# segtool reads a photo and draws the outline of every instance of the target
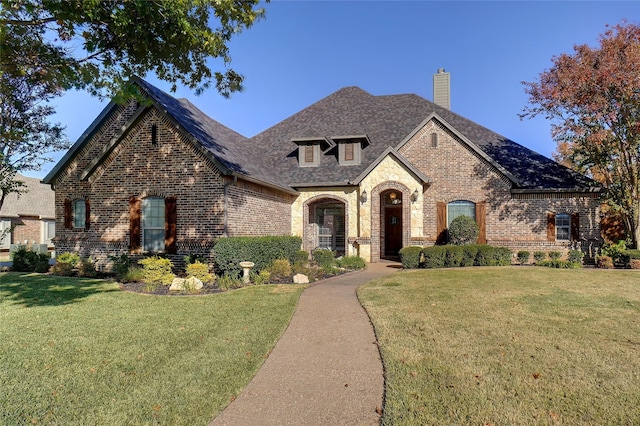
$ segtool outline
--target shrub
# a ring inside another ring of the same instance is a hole
[[[290,262],[286,259],[275,259],[269,269],[270,275],[278,277],[290,277],[292,274],[292,267]]]
[[[525,250],[522,250],[517,252],[517,256],[518,262],[522,265],[526,264],[529,260],[530,252]]]
[[[295,265],[299,264],[302,265],[308,265],[309,259],[309,254],[307,251],[303,250],[299,250],[295,253],[294,258],[292,263]]]
[[[425,247],[422,251],[424,258],[424,268],[441,268],[445,266],[446,258],[446,246],[432,246],[430,247]]]
[[[475,262],[475,266],[510,266],[512,253],[511,250],[505,247],[495,247],[487,245],[478,245],[478,251]]]
[[[463,250],[463,254],[460,266],[465,267],[470,266],[474,266],[478,250],[478,245],[462,245]]]
[[[613,260],[610,256],[603,255],[596,257],[596,266],[599,268],[607,269],[611,269],[614,267]]]
[[[169,259],[153,256],[138,261],[138,264],[142,265],[143,269],[143,281],[150,285],[156,285],[160,284],[165,285],[170,285],[175,277],[175,276],[172,272],[172,263]]]
[[[562,256],[562,252],[556,251],[550,251],[548,254],[551,260],[558,260]]]
[[[420,267],[421,254],[423,248],[419,246],[409,246],[401,249],[400,248],[399,255],[404,269],[415,269]]]
[[[537,262],[535,263],[543,261],[546,257],[546,253],[541,251],[535,251],[533,254],[534,260]]]
[[[335,255],[333,251],[328,249],[317,249],[312,252],[312,256],[315,263],[319,265],[322,269],[328,272],[332,270],[334,266],[335,262]]]
[[[363,269],[367,266],[365,260],[358,256],[344,256],[336,260],[337,266],[345,269],[352,270],[358,270]]]
[[[36,272],[43,273],[48,271],[49,267],[49,254],[36,252],[25,246],[20,246],[11,253],[12,265],[12,270],[20,272]]]
[[[95,264],[91,258],[83,259],[82,258],[77,262],[78,277],[87,277],[92,278],[97,276],[97,272],[95,268]]]
[[[271,276],[270,272],[266,270],[263,270],[258,273],[252,272],[251,271],[250,277],[251,275],[251,280],[254,284],[259,285],[268,284],[270,281]]]
[[[633,250],[629,249],[631,250],[625,250],[620,256],[620,263],[624,264],[625,267],[630,267],[631,265],[631,260],[638,259],[640,259],[640,250]]]
[[[220,276],[217,280],[218,287],[222,290],[227,290],[235,288],[239,288],[242,287],[243,283],[239,277],[239,273],[231,273]]]
[[[186,275],[195,277],[201,281],[205,284],[213,282],[215,279],[215,275],[211,274],[208,265],[200,262],[199,259],[192,263],[186,265]]]
[[[302,241],[300,237],[286,236],[271,236],[267,237],[229,237],[219,238],[216,242],[214,247],[215,261],[215,269],[221,275],[233,273],[241,274],[242,269],[238,264],[243,261],[250,261],[255,264],[254,270],[258,272],[269,267],[274,260],[279,259],[286,259],[293,263],[296,261],[296,254],[300,249]]]
[[[541,261],[536,264],[537,266],[554,268],[567,269],[574,269],[581,268],[582,264],[578,262],[576,262],[565,260],[560,260],[556,259],[552,260]]]
[[[120,280],[127,273],[131,266],[131,260],[129,255],[125,253],[121,253],[123,254],[109,256],[108,258],[112,263],[112,271]]]
[[[456,245],[474,244],[477,241],[479,233],[479,228],[475,220],[468,216],[464,215],[457,217],[451,221],[448,229],[449,239],[450,243]]]
[[[144,279],[144,272],[142,268],[137,266],[131,265],[127,270],[120,278],[120,281],[124,283],[133,282],[142,282]]]
[[[445,267],[460,267],[464,256],[463,247],[455,245],[446,246]]]
[[[80,260],[80,256],[76,253],[66,252],[61,254],[56,257],[56,262],[52,268],[51,267],[51,271],[54,275],[67,276],[71,276],[75,274],[77,266]]]
[[[582,264],[582,262],[584,257],[584,253],[580,250],[570,250],[569,249],[567,261]]]
[[[618,263],[622,262],[621,256],[626,250],[626,244],[624,240],[620,240],[615,244],[611,243],[607,243],[602,247],[601,251],[601,255],[610,257],[614,263]]]

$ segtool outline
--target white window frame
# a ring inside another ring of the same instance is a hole
[[[11,245],[12,235],[12,231],[6,231],[11,229],[11,223],[12,225],[11,219],[0,219],[0,236],[2,237],[0,240],[0,248],[5,249],[9,249]]]
[[[83,199],[76,199],[73,203],[73,228],[86,228],[86,201]]]
[[[163,252],[165,249],[165,220],[166,222],[165,202],[164,198],[158,197],[148,197],[142,200],[141,211],[142,246],[144,251],[153,252]],[[157,209],[155,212],[151,209]]]
[[[566,213],[561,213],[555,215],[556,239],[558,241],[571,241],[571,215]]]

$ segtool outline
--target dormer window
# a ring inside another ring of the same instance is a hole
[[[333,146],[333,144],[325,138],[296,138],[291,140],[298,146],[298,153],[299,167],[316,167],[320,165],[321,153],[325,150]]]
[[[340,165],[356,165],[361,164],[361,150],[370,143],[368,137],[365,135],[355,135],[353,136],[332,136],[331,138],[338,146],[338,161]]]

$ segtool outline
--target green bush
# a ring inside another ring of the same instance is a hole
[[[365,260],[358,256],[344,256],[336,260],[336,265],[339,267],[350,270],[358,270],[366,268],[366,264]]]
[[[335,264],[335,254],[332,250],[326,249],[317,249],[312,252],[312,256],[315,263],[320,266],[323,270],[328,271],[332,270]]]
[[[561,258],[562,254],[562,252],[558,251],[550,251],[548,254],[551,260],[557,260]]]
[[[584,257],[584,253],[580,250],[570,250],[569,249],[567,261],[582,264],[582,262]]]
[[[25,246],[20,246],[11,253],[12,265],[12,270],[20,272],[36,272],[43,273],[49,269],[48,261],[49,263],[49,254],[36,252]]]
[[[129,255],[125,253],[121,253],[123,254],[109,256],[108,258],[112,263],[111,271],[120,279],[125,275],[126,275],[128,271],[131,266],[131,260]]]
[[[475,262],[475,266],[510,266],[512,253],[511,250],[505,247],[495,247],[487,245],[478,245],[478,251]]]
[[[206,263],[202,263],[198,260],[196,260],[192,263],[186,265],[186,276],[192,276],[200,280],[204,284],[210,283],[215,280],[215,276],[210,273],[209,267]]]
[[[92,278],[97,276],[97,272],[95,268],[95,264],[91,258],[85,259],[81,258],[78,262],[77,265],[78,277],[85,277]]]
[[[309,254],[307,251],[303,250],[296,251],[292,264],[293,262],[294,266],[295,264],[304,265],[308,265],[309,261]]]
[[[475,220],[470,217],[465,215],[461,215],[452,220],[448,229],[449,241],[451,244],[458,245],[473,244],[477,241],[479,233],[479,228]]]
[[[441,268],[445,266],[446,258],[446,253],[447,251],[446,246],[432,246],[421,249],[424,257],[424,268]]]
[[[400,249],[399,254],[403,268],[406,269],[415,269],[420,267],[421,254],[423,248],[419,246],[408,246]]]
[[[221,290],[227,290],[235,288],[239,288],[243,286],[243,282],[240,278],[239,273],[232,273],[226,274],[219,277],[216,282]]]
[[[478,250],[478,245],[462,245],[463,251],[463,255],[460,266],[465,267],[474,266]]]
[[[78,263],[80,262],[80,256],[76,253],[66,252],[61,254],[56,257],[56,262],[52,268],[51,267],[51,271],[54,275],[65,276],[71,276],[75,274],[77,270]]]
[[[157,256],[153,256],[137,261],[143,267],[143,281],[150,285],[156,285],[160,284],[165,285],[170,285],[175,277],[172,271],[173,264],[169,259],[163,258]]]
[[[250,274],[251,283],[252,282],[257,285],[269,284],[271,276],[270,272],[266,270],[263,270],[258,273],[252,271]]]
[[[522,251],[518,251],[516,257],[517,255],[518,262],[522,265],[528,263],[530,255],[530,252],[525,250],[520,250]]]
[[[272,264],[268,270],[272,276],[279,277],[292,277],[292,267],[290,261],[287,259],[277,259],[272,262]]]
[[[537,266],[554,268],[565,269],[576,269],[581,268],[582,264],[578,262],[573,261],[563,260],[553,259],[555,260],[546,260],[536,263]]]
[[[296,261],[296,254],[300,251],[301,243],[301,237],[285,236],[268,236],[266,237],[229,237],[219,238],[214,245],[215,265],[215,269],[221,275],[236,273],[239,275],[243,270],[238,264],[243,261],[250,261],[255,264],[254,269],[256,273],[269,267],[274,260],[279,259],[286,259],[293,263]]]
[[[624,240],[620,240],[615,244],[611,243],[607,243],[602,247],[601,252],[601,256],[607,256],[611,258],[613,263],[623,263],[622,255],[626,251],[626,244]]]
[[[59,263],[67,263],[71,264],[72,267],[75,268],[80,260],[80,257],[78,253],[77,253],[66,252],[61,254],[56,257],[56,262]]]
[[[445,267],[460,267],[464,256],[463,246],[453,245],[444,246],[447,248],[446,252],[445,263]]]
[[[119,279],[122,283],[137,282],[142,282],[144,279],[144,272],[142,268],[137,266],[131,265],[126,272],[122,274]]]
[[[536,263],[539,262],[543,261],[546,257],[546,253],[542,251],[535,251],[533,254],[534,259]]]

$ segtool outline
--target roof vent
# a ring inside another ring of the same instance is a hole
[[[433,94],[434,102],[438,105],[447,109],[450,109],[450,73],[446,72],[444,68],[439,68],[437,73],[433,75]]]

